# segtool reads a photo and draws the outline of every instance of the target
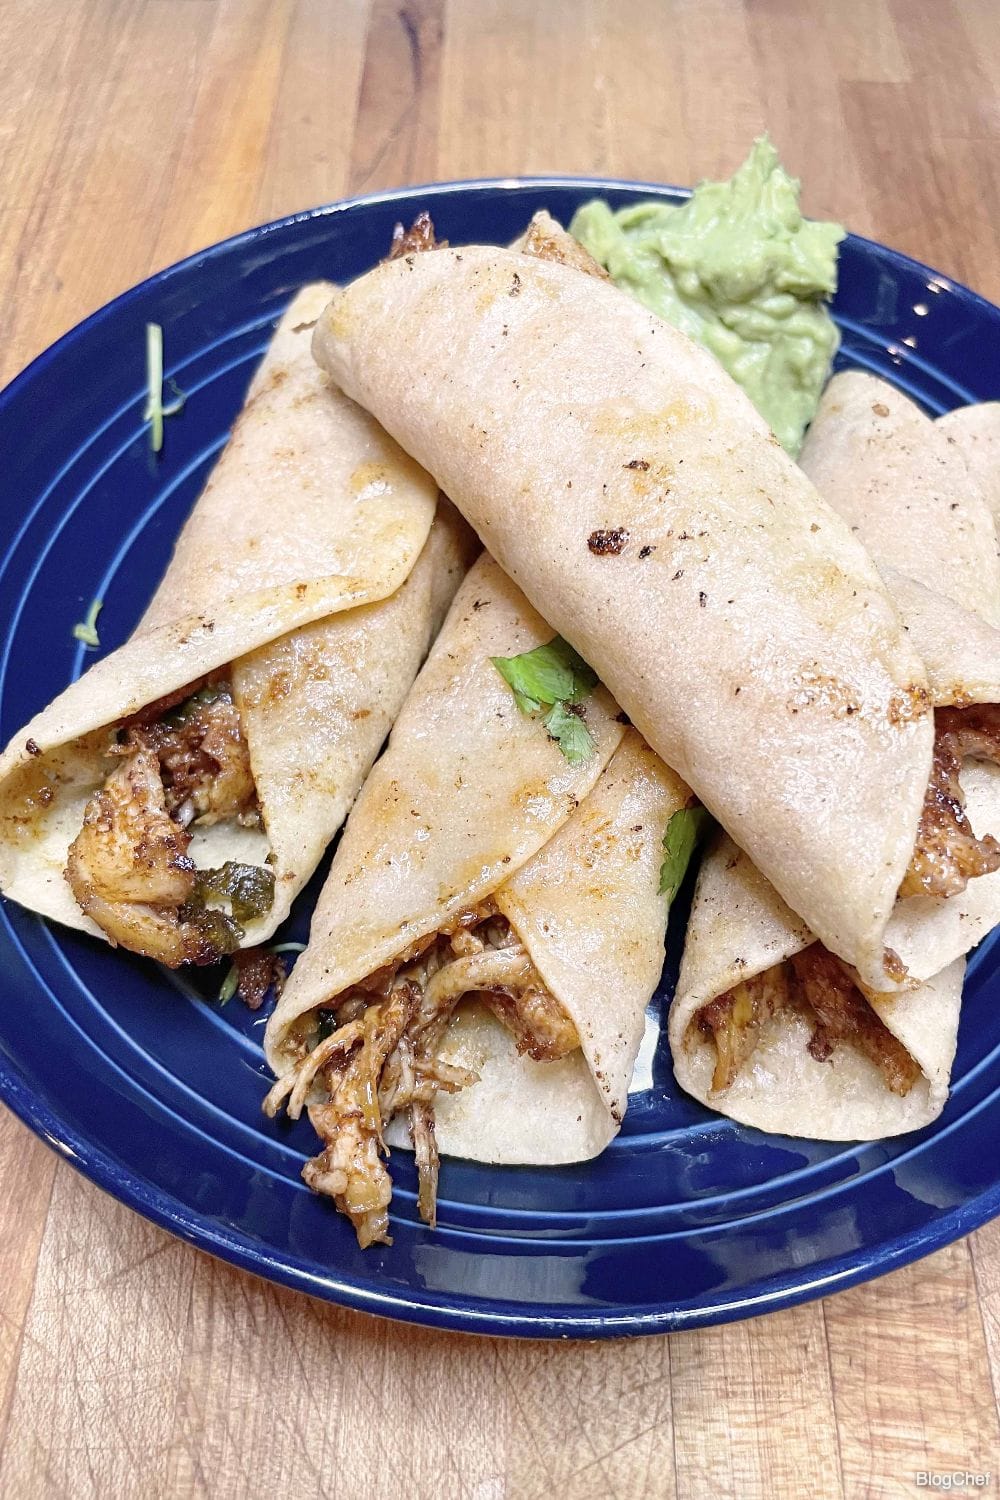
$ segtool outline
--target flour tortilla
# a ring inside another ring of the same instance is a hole
[[[980,616],[883,563],[880,571],[904,622],[910,639],[925,664],[932,702],[935,707],[960,706],[997,701],[1000,632]]]
[[[872,553],[899,608],[913,642],[925,660],[935,705],[1000,702],[1000,571],[994,522],[983,495],[987,483],[1000,484],[1000,450],[979,449],[978,482],[970,473],[959,441],[950,441],[945,420],[932,421],[908,398],[877,377],[853,371],[835,376],[828,385],[799,460],[828,501],[852,524]],[[1000,919],[1000,872],[971,880],[964,891],[944,901],[919,896],[896,902],[885,939],[906,965],[911,979],[926,980],[972,949]],[[1000,767],[967,759],[961,772],[970,822],[976,833],[1000,836]]]
[[[699,1010],[720,994],[801,951],[813,941],[812,934],[744,855],[723,837],[705,859],[697,884],[669,1032],[678,1081],[689,1093],[735,1119],[768,1130],[832,1139],[878,1137],[918,1128],[936,1118],[945,1103],[955,1047],[966,953],[1000,920],[1000,872],[973,880],[962,894],[944,901],[921,897],[897,902],[886,936],[919,985],[872,998],[873,1008],[922,1069],[920,1079],[903,1099],[891,1093],[876,1068],[850,1047],[838,1046],[829,1062],[817,1062],[807,1051],[810,1029],[803,1018],[785,1014],[768,1022],[761,1043],[728,1090],[712,1094],[715,1045],[692,1024]],[[995,624],[1000,603],[993,522],[982,497],[1000,484],[1000,448],[989,447],[990,420],[974,408],[934,423],[900,392],[872,376],[850,371],[830,381],[799,461],[825,495],[870,547],[916,646],[925,660],[935,705],[997,702],[1000,685],[1000,635]],[[1000,772],[992,765],[966,761],[961,779],[974,829],[1000,833]],[[985,434],[967,468],[972,434]]]
[[[1000,401],[991,401],[958,408],[938,418],[936,425],[958,448],[991,511],[996,525],[1000,528]]]
[[[992,513],[958,443],[950,441],[946,423],[932,421],[915,403],[887,382],[860,370],[836,374],[826,387],[798,461],[823,496],[857,534],[878,564],[886,564],[1000,628],[1000,556]]]
[[[93,666],[13,738],[0,761],[0,888],[19,903],[73,927],[104,936],[81,912],[63,875],[68,847],[80,829],[84,806],[111,766],[106,753],[119,719],[231,662],[234,693],[242,714],[265,827],[251,830],[223,822],[195,833],[189,853],[201,868],[232,859],[259,864],[271,853],[277,888],[272,911],[247,925],[246,944],[262,941],[280,923],[347,811],[400,706],[469,559],[469,534],[453,509],[437,506],[437,486],[364,412],[331,386],[310,357],[310,327],[333,289],[321,283],[295,297],[251,386],[250,398],[180,537],[164,578],[133,637]],[[47,807],[38,802],[43,787],[53,794]]]
[[[466,1005],[451,1028],[445,1056],[475,1069],[481,1081],[436,1105],[437,1139],[443,1151],[488,1161],[553,1162],[585,1159],[601,1151],[618,1129],[642,1032],[644,1012],[661,973],[667,900],[658,890],[666,824],[691,793],[621,721],[616,703],[599,687],[583,705],[596,750],[582,765],[571,766],[538,720],[523,715],[489,657],[515,655],[551,640],[554,633],[486,554],[465,578],[441,633],[349,818],[312,921],[310,940],[269,1022],[264,1042],[269,1062],[279,1076],[293,1066],[304,1019],[462,912],[491,896],[518,934],[547,985],[577,1025],[582,1050],[553,1064],[519,1057],[507,1032],[479,1006]],[[396,1125],[395,1141],[405,1139],[405,1125]]]
[[[669,1015],[668,1031],[677,1081],[684,1090],[714,1110],[765,1131],[829,1140],[882,1138],[920,1128],[938,1117],[946,1101],[956,1042],[965,960],[959,958],[921,985],[903,993],[869,996],[873,1009],[918,1065],[922,1073],[904,1098],[890,1092],[876,1066],[850,1046],[839,1044],[828,1061],[816,1061],[806,1049],[812,1032],[805,1018],[785,1012],[766,1023],[756,1050],[728,1088],[715,1094],[710,1086],[716,1057],[714,1043],[700,1032],[695,1019],[701,1009],[742,980],[748,980],[808,947],[814,938],[742,852],[722,834],[704,858],[696,885],[677,990]]]
[[[931,763],[932,727],[925,674],[871,560],[769,433],[749,401],[707,353],[610,284],[566,266],[483,246],[420,254],[380,267],[336,295],[313,336],[317,359],[437,478],[511,577],[550,622],[590,662],[649,743],[685,780],[830,947],[880,982],[884,975],[883,933],[913,846]]]

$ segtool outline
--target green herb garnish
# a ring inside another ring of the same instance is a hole
[[[543,714],[542,722],[570,764],[577,765],[589,758],[595,747],[593,738],[582,716],[566,706],[579,704],[591,693],[598,682],[597,675],[563,638],[557,637],[544,645],[512,657],[492,657],[491,661],[512,690],[520,712],[530,716]]]
[[[275,881],[274,871],[266,867],[227,861],[222,867],[198,871],[196,891],[202,901],[214,896],[228,901],[236,921],[241,924],[258,918],[270,909],[274,901]]]
[[[551,642],[511,658],[493,657],[491,661],[514,692],[519,707],[526,715],[537,712],[544,706],[552,707],[557,703],[578,702],[586,698],[597,684],[597,675],[563,638],[555,637]]]
[[[146,331],[147,398],[143,416],[150,424],[150,440],[152,452],[157,455],[161,450],[163,443],[163,422],[165,417],[173,416],[182,410],[186,399],[173,380],[167,381],[176,399],[168,406],[163,405],[163,338],[161,324],[147,323]]]
[[[233,998],[237,991],[239,983],[239,972],[236,964],[231,964],[218,994],[218,1004],[224,1005]]]
[[[690,861],[698,842],[711,822],[710,814],[702,805],[696,804],[679,810],[671,816],[663,840],[664,859],[661,865],[659,891],[673,900],[682,883]]]
[[[594,750],[594,740],[583,718],[560,701],[555,704],[542,721],[550,736],[558,745],[564,756],[571,765],[576,766],[587,762]]]
[[[103,607],[103,600],[95,599],[92,603],[83,622],[75,624],[72,630],[72,636],[89,647],[97,648],[101,645],[96,627],[97,618]]]

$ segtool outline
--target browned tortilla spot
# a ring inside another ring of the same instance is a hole
[[[629,538],[629,531],[624,528],[597,529],[588,536],[588,547],[591,552],[600,556],[620,554],[624,550]]]

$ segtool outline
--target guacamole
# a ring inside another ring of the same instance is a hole
[[[839,338],[825,303],[836,287],[837,247],[845,232],[838,224],[804,220],[799,207],[799,182],[784,171],[768,138],[757,139],[746,161],[727,183],[703,182],[685,204],[641,203],[613,213],[606,202],[594,200],[578,209],[569,231],[608,270],[615,283],[710,350],[750,397],[784,446],[795,455],[815,411]]]

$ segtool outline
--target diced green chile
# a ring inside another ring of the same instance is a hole
[[[333,1034],[338,1028],[338,1022],[334,1011],[326,1008],[319,1008],[316,1013],[317,1017],[316,1040],[315,1045]]]
[[[219,868],[199,871],[197,881],[197,893],[203,901],[213,897],[229,901],[234,919],[239,923],[246,923],[265,914],[273,905],[275,890],[274,871],[265,866],[251,865],[228,861]]]
[[[227,682],[221,681],[206,684],[176,707],[163,715],[163,722],[171,727],[180,728],[202,708],[210,705],[222,697],[231,700],[231,691]]]
[[[239,947],[245,933],[238,921],[223,912],[205,907],[196,902],[180,907],[179,916],[182,923],[194,927],[204,938],[206,943],[215,948],[219,956],[234,953]]]

